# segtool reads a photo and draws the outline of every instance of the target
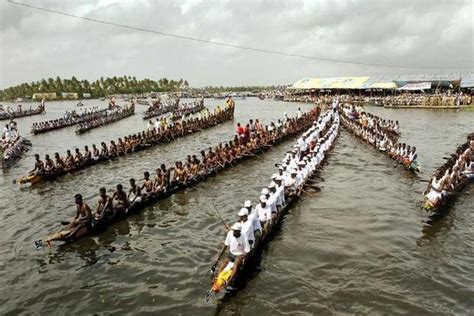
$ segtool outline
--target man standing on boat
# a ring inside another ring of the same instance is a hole
[[[226,259],[222,260],[222,263],[219,269],[219,273],[226,267],[229,262],[233,263],[232,271],[227,280],[232,280],[239,266],[246,254],[250,252],[251,248],[247,240],[242,234],[242,227],[241,223],[234,223],[231,228],[228,232],[222,249],[218,256],[219,259],[229,248],[229,251]]]
[[[247,209],[245,208],[241,208],[237,215],[238,215],[240,220],[240,224],[242,225],[242,230],[241,232],[246,240],[252,249],[254,247],[255,243],[254,227],[252,223],[248,218],[249,213]]]
[[[252,206],[252,204],[250,200],[246,200],[244,203],[244,208],[247,209],[248,213],[248,220],[251,221],[254,229],[254,236],[257,242],[262,234],[262,227],[260,222],[258,218],[258,215],[256,211]]]

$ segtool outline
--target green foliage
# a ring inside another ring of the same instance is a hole
[[[5,101],[19,98],[28,99],[32,97],[34,93],[56,92],[59,100],[61,97],[61,92],[78,93],[80,99],[83,97],[83,93],[90,93],[92,98],[106,97],[112,94],[139,94],[151,92],[174,92],[186,89],[190,86],[186,80],[180,79],[177,81],[164,78],[157,81],[149,79],[137,80],[137,78],[129,76],[106,78],[102,77],[98,80],[90,82],[87,80],[79,80],[74,76],[70,79],[61,79],[60,77],[44,79],[36,82],[26,83],[0,90],[0,100]]]

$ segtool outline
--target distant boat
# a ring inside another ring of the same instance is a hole
[[[81,107],[85,105],[80,101],[80,102],[76,104],[77,107]]]
[[[105,99],[106,98],[102,97],[101,96],[100,101],[105,101]]]
[[[246,99],[246,96],[244,95],[235,95],[231,96],[232,98],[238,100],[242,100]]]

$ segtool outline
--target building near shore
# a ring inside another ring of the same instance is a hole
[[[391,93],[407,91],[433,91],[442,89],[463,90],[467,91],[474,89],[474,74],[427,74],[425,75],[409,75],[387,76],[379,76],[341,77],[319,78],[305,78],[298,81],[288,88],[289,92],[298,93],[311,93],[327,92],[350,93],[366,92],[371,91],[387,92]]]
[[[373,102],[377,105],[382,105],[386,107],[451,108],[472,106],[474,97],[474,74],[448,74],[434,75],[425,75],[382,76],[360,77],[305,78],[286,88],[283,100],[288,101],[311,102],[331,102],[333,96],[338,95],[344,100],[354,102]]]
[[[32,100],[36,101],[38,100],[42,100],[43,98],[47,100],[56,100],[57,98],[57,94],[54,92],[50,93],[34,93],[32,97]]]
[[[62,92],[61,91],[61,96],[63,99],[67,99],[74,100],[78,99],[78,93]]]

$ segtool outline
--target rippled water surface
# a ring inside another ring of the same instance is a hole
[[[268,184],[270,175],[275,171],[274,165],[292,145],[290,141],[273,148],[263,155],[246,161],[205,182],[160,202],[142,212],[114,225],[101,235],[59,247],[37,251],[32,246],[34,240],[60,228],[59,221],[73,216],[73,195],[80,191],[93,205],[100,185],[111,188],[118,182],[126,184],[131,176],[139,178],[143,171],[153,169],[162,162],[169,163],[233,137],[235,122],[260,117],[264,122],[282,117],[284,112],[294,115],[298,106],[307,109],[307,105],[249,99],[237,102],[235,120],[160,147],[91,168],[33,188],[20,188],[11,181],[33,167],[33,153],[45,154],[116,138],[144,129],[145,123],[139,114],[111,125],[78,136],[69,128],[37,136],[27,135],[33,121],[58,117],[67,109],[75,108],[73,102],[47,103],[47,114],[17,120],[22,133],[32,141],[34,146],[28,155],[0,176],[0,314],[19,314],[163,313],[168,314],[341,314],[470,314],[474,308],[474,235],[474,203],[471,185],[459,198],[447,216],[430,227],[424,224],[425,215],[419,206],[426,183],[419,181],[427,179],[474,127],[474,111],[457,111],[401,110],[370,107],[369,110],[384,117],[399,120],[403,134],[402,140],[417,147],[423,171],[418,177],[412,175],[343,130],[321,176],[319,194],[304,197],[292,208],[272,242],[265,247],[260,264],[242,290],[235,294],[206,304],[203,299],[210,282],[208,273],[212,260],[224,237],[225,230],[213,210],[214,204],[229,223],[235,220],[237,211],[245,199],[256,199],[262,186]],[[214,107],[220,101],[206,100],[207,105]],[[87,105],[100,104],[100,101],[88,101]],[[145,108],[138,105],[138,114]]]

